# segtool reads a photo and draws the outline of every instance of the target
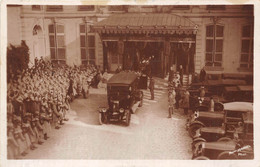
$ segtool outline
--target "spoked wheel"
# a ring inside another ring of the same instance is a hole
[[[237,155],[233,153],[233,155],[232,153],[231,155],[229,151],[225,151],[221,153],[220,153],[217,158],[217,159],[222,160],[223,160],[238,159]]]
[[[194,138],[196,134],[196,131],[201,128],[204,127],[203,125],[199,124],[194,124],[190,125],[190,126],[188,130],[190,137]]]
[[[105,123],[107,123],[107,118],[106,113],[99,113],[99,124],[101,125]]]
[[[128,126],[129,126],[131,117],[131,114],[129,110],[126,110],[125,113],[125,125]]]
[[[207,141],[203,138],[197,138],[193,140],[192,145],[192,151],[194,151],[194,150],[196,146],[196,145],[200,144],[204,142],[205,142]]]
[[[193,160],[210,160],[208,157],[204,156],[200,156],[193,158]]]

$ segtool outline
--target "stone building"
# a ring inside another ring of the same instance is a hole
[[[182,65],[187,73],[199,72],[204,66],[208,73],[237,73],[252,74],[253,70],[253,37],[254,17],[252,5],[199,5],[153,6],[149,5],[137,6],[126,5],[108,6],[80,5],[82,6],[50,5],[43,6],[37,5],[8,5],[7,12],[8,44],[19,45],[21,40],[25,40],[30,49],[30,61],[32,65],[35,57],[49,59],[54,62],[63,63],[70,65],[78,65],[91,63],[98,65],[103,69],[108,69],[111,73],[120,65],[125,69],[135,69],[137,62],[146,57],[154,56],[152,71],[153,75],[162,77],[166,75],[169,70],[170,66],[177,68]]]

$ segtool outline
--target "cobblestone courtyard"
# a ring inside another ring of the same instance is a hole
[[[167,89],[158,89],[158,85],[162,87],[166,86],[158,80],[156,82],[157,88],[155,91],[155,100],[150,100],[150,94],[148,90],[144,90],[144,102],[143,107],[139,108],[136,113],[132,115],[130,126],[128,127],[119,124],[99,125],[98,120],[98,107],[107,105],[106,93],[104,89],[91,89],[89,99],[84,99],[80,98],[75,100],[71,105],[71,110],[69,114],[70,119],[60,130],[53,130],[52,135],[43,145],[38,146],[38,148],[22,158],[27,159],[179,159],[179,160],[191,158],[191,150],[190,146],[191,140],[185,129],[186,117],[182,115],[182,111],[177,111],[174,115],[172,119],[167,118],[167,109],[168,105],[167,96]]]

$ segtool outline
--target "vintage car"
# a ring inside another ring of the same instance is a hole
[[[131,113],[134,113],[137,108],[137,107],[141,107],[143,102],[143,93],[142,91],[138,89],[139,80],[139,76],[136,72],[128,71],[123,71],[117,74],[116,74],[110,78],[107,82],[107,96],[109,108],[101,108],[99,111],[99,120],[100,124],[107,123],[111,121],[124,121],[126,126],[129,126],[131,117]]]
[[[241,145],[235,141],[233,140],[229,141],[225,141],[209,142],[200,143],[193,152],[192,160],[208,160],[210,159],[215,160],[221,160],[228,159],[232,160],[239,159],[253,159],[254,157],[254,152],[253,145]]]
[[[202,98],[198,96],[190,96],[190,108],[193,112],[198,111],[209,111],[210,101],[210,97],[207,96]],[[223,111],[224,107],[222,103],[220,101],[219,103],[219,98],[215,96],[212,96],[215,102],[214,107],[214,111]]]
[[[194,149],[196,144],[199,143],[203,142],[222,141],[229,141],[233,139],[239,139],[240,141],[241,142],[246,143],[252,145],[253,141],[253,107],[252,103],[242,102],[235,102],[231,103],[227,103],[223,105],[225,105],[225,109],[224,120],[223,126],[219,127],[203,127],[197,130],[192,143],[192,149]]]
[[[187,120],[187,122],[186,127],[189,133],[192,138],[197,138],[196,135],[196,131],[201,128],[205,127],[202,131],[202,132],[206,131],[205,135],[210,131],[215,134],[219,134],[221,137],[224,130],[225,131],[224,129],[228,129],[232,128],[240,122],[244,121],[243,120],[243,113],[252,112],[253,110],[253,104],[248,102],[231,102],[229,103],[225,103],[224,106],[224,112],[202,112],[198,111],[191,115],[191,118]],[[225,128],[222,128],[222,125],[225,121]],[[217,135],[216,138],[218,137]]]
[[[224,113],[222,112],[211,112],[199,111],[195,111],[195,113],[190,116],[191,117],[187,119],[186,128],[188,131],[190,136],[193,138],[195,137],[196,133],[197,130],[203,127],[218,127],[222,125],[224,120]]]
[[[223,95],[223,99],[221,101],[225,102],[240,101],[249,102],[253,102],[253,86],[251,85],[240,85],[236,86],[226,86],[224,89]]]

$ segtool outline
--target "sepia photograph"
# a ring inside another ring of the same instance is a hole
[[[5,61],[5,81],[6,87],[4,95],[6,99],[5,120],[6,131],[5,146],[7,160],[142,160],[187,160],[191,163],[197,160],[255,160],[254,119],[255,113],[253,104],[255,100],[254,91],[254,66],[255,8],[255,4],[165,4],[93,4],[40,4],[6,3],[6,25],[6,44]]]

